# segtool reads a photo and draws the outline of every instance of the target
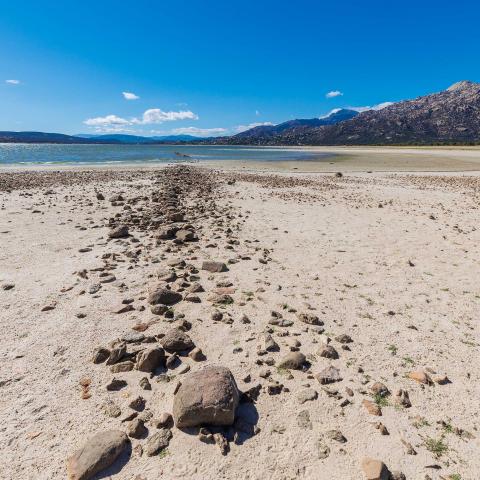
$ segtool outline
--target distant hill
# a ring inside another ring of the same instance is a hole
[[[425,144],[476,143],[480,142],[480,84],[462,80],[442,92],[420,97],[416,99],[399,102],[378,111],[365,111],[354,118],[334,125],[321,128],[313,128],[298,135],[293,135],[282,140],[287,144],[300,142],[313,145],[364,145],[373,144],[384,145],[407,144]]]
[[[217,138],[213,143],[268,145],[396,145],[471,144],[480,143],[480,84],[468,81],[460,81],[444,91],[396,103],[379,110],[369,110],[349,117],[349,110],[342,110],[325,119],[300,120],[288,122],[272,127],[258,127],[229,138]],[[326,120],[330,123],[319,124],[320,120]]]
[[[56,133],[32,132],[22,132],[0,131],[0,143],[49,143],[72,144],[78,144],[97,143],[92,140],[73,136]]]
[[[283,138],[287,136],[294,136],[305,130],[318,127],[335,124],[339,122],[353,118],[358,115],[358,111],[347,109],[340,109],[323,118],[301,119],[290,120],[277,125],[267,126],[258,126],[230,137],[223,137],[219,139],[219,143],[234,144],[253,144],[260,145],[281,143]]]

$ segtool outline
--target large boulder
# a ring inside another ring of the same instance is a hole
[[[72,456],[67,459],[67,470],[68,480],[89,480],[98,473],[111,466],[128,445],[129,441],[127,436],[124,432],[117,430],[112,430],[98,433],[89,439],[81,449],[75,452]]]
[[[231,426],[234,422],[236,409],[239,402],[239,392],[233,376],[228,368],[217,366],[211,366],[193,373],[184,378],[174,398],[173,411],[174,421],[178,428],[194,427],[204,425]]]

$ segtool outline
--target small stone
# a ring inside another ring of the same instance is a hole
[[[136,366],[137,370],[144,372],[153,372],[157,368],[165,364],[165,354],[163,349],[159,347],[152,347],[154,348],[149,348],[142,351],[137,355],[137,361]]]
[[[112,308],[112,313],[119,314],[126,313],[134,310],[134,306],[131,304],[126,304],[128,305],[122,304],[119,305]]]
[[[122,342],[118,343],[111,349],[109,357],[106,362],[107,365],[112,365],[119,362],[125,355],[127,350],[126,343]]]
[[[379,422],[378,421],[375,425],[375,428],[379,430],[382,435],[389,435],[389,433],[387,429],[383,423]]]
[[[92,360],[94,364],[99,364],[104,362],[109,358],[110,354],[110,350],[107,349],[102,347],[98,347],[94,352]]]
[[[101,406],[101,409],[106,416],[113,418],[118,418],[121,414],[121,410],[119,406],[117,405],[112,401],[107,401],[106,403]]]
[[[151,390],[152,388],[148,378],[147,377],[143,377],[139,382],[139,386],[144,390]]]
[[[144,446],[144,450],[147,456],[152,456],[158,453],[168,447],[170,440],[172,436],[170,429],[165,428],[161,428],[158,432],[154,433],[147,441]]]
[[[197,362],[205,360],[206,357],[205,356],[202,351],[199,347],[195,347],[188,354],[191,359]]]
[[[300,321],[309,325],[313,325],[322,326],[324,322],[320,320],[319,317],[313,314],[309,313],[299,313],[297,316]]]
[[[147,432],[147,428],[145,426],[143,421],[137,418],[136,418],[127,423],[127,435],[132,438],[139,439],[145,436]]]
[[[201,269],[204,270],[208,271],[211,273],[218,273],[223,272],[228,270],[228,269],[225,263],[216,261],[203,261]]]
[[[99,433],[88,439],[83,447],[67,459],[67,472],[68,480],[88,480],[94,477],[98,473],[110,467],[125,449],[129,442],[128,437],[122,432],[118,430],[112,430]]]
[[[125,361],[116,364],[110,367],[110,371],[113,373],[118,373],[131,371],[133,370],[135,365],[132,361]]]
[[[160,341],[160,342],[165,350],[170,353],[180,352],[194,348],[194,344],[190,337],[182,330],[177,328],[171,328],[165,335]]]
[[[340,372],[338,369],[332,366],[329,366],[317,374],[315,375],[320,384],[324,385],[332,383],[341,381],[342,379]]]
[[[375,382],[370,388],[373,394],[381,396],[381,397],[385,397],[389,395],[390,393],[389,389],[382,383],[380,382]]]
[[[325,433],[326,437],[332,440],[334,440],[340,443],[345,443],[348,441],[347,440],[344,436],[341,431],[337,430],[330,430]]]
[[[427,385],[431,385],[433,384],[432,380],[428,374],[426,372],[422,371],[413,371],[408,374],[408,378],[409,378],[418,382],[419,383]]]
[[[125,380],[119,379],[118,379],[114,377],[106,386],[107,391],[117,391],[127,386],[127,382]]]
[[[309,429],[311,430],[313,428],[308,410],[302,410],[304,411],[300,411],[297,415],[297,423],[300,428],[305,429]]]
[[[169,413],[162,413],[156,422],[157,429],[158,428],[169,428],[169,429],[173,427],[174,423],[172,415]]]
[[[306,362],[306,358],[305,355],[299,352],[291,352],[284,357],[278,364],[278,368],[284,369],[288,369],[301,370]]]
[[[339,357],[337,350],[332,346],[330,345],[324,345],[318,350],[318,355],[321,357],[332,359],[338,359]]]
[[[435,383],[439,384],[440,385],[445,385],[451,383],[451,382],[447,376],[445,375],[438,375],[440,376],[435,376],[434,379]]]
[[[279,346],[278,345],[270,334],[266,334],[264,340],[264,349],[269,352],[275,352],[280,350]]]
[[[222,433],[218,432],[213,434],[213,438],[215,443],[216,443],[220,450],[222,455],[226,455],[227,454],[229,450],[229,446],[227,441],[225,437]]]
[[[108,234],[109,238],[115,239],[128,237],[129,235],[129,231],[128,226],[124,225],[119,226],[111,229]]]
[[[179,293],[168,289],[160,285],[152,288],[148,296],[147,302],[151,305],[155,305],[159,304],[166,305],[173,305],[177,303],[182,300],[182,295]]]
[[[410,401],[408,392],[404,390],[400,389],[395,393],[394,400],[397,405],[402,406],[405,408],[410,408],[412,405]]]
[[[140,396],[138,396],[129,403],[129,407],[133,409],[134,410],[139,412],[144,410],[146,402],[144,398]]]
[[[301,390],[297,395],[297,400],[298,400],[300,404],[302,404],[308,401],[312,401],[317,399],[318,397],[318,393],[314,390],[310,388],[306,388],[308,389]]]
[[[366,480],[389,480],[389,472],[384,463],[378,460],[372,459],[367,457],[362,459],[361,466]]]
[[[322,460],[328,458],[328,457],[330,453],[330,449],[322,440],[318,440],[316,444],[317,448],[318,456],[318,458]]]
[[[362,402],[362,404],[368,412],[372,415],[378,416],[382,416],[382,412],[380,406],[369,400],[365,399]]]
[[[342,344],[346,344],[351,343],[353,342],[352,338],[348,335],[347,334],[343,334],[341,335],[336,337],[335,340]]]

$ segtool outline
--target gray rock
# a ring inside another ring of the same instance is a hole
[[[301,390],[297,395],[297,400],[298,400],[300,404],[302,404],[308,401],[312,401],[318,398],[318,393],[314,390],[310,388],[306,388],[308,389]]]
[[[157,432],[152,435],[146,442],[144,447],[144,451],[147,456],[152,456],[158,453],[168,447],[172,434],[170,430],[166,428],[162,428]]]
[[[308,410],[302,410],[304,411],[300,411],[297,415],[297,423],[301,429],[309,429],[311,430],[313,428]]]
[[[329,345],[324,345],[318,350],[318,355],[321,357],[332,359],[338,359],[339,355],[337,351],[333,346]]]
[[[128,436],[132,438],[139,439],[145,436],[147,432],[147,428],[145,427],[144,422],[140,419],[138,417],[127,423],[127,432]]]
[[[194,344],[190,337],[182,330],[177,328],[171,328],[160,341],[164,349],[168,352],[173,353],[188,350],[194,347]]]
[[[128,237],[129,235],[129,231],[128,226],[124,225],[119,226],[111,229],[108,234],[109,238],[115,239]]]
[[[67,474],[69,480],[88,480],[98,473],[111,466],[127,446],[129,442],[128,438],[124,432],[117,430],[112,430],[104,432],[98,433],[89,439],[87,441],[83,447],[67,459]]]
[[[313,314],[309,313],[299,313],[297,316],[300,321],[309,325],[313,325],[322,326],[324,322],[320,320],[319,317]]]
[[[205,270],[210,272],[211,273],[218,273],[223,272],[228,270],[228,269],[225,263],[216,261],[204,261],[202,264],[202,270]]]
[[[160,366],[164,364],[165,360],[165,354],[163,349],[159,347],[153,347],[144,350],[137,355],[137,361],[136,366],[137,370],[145,372],[151,372]]]
[[[279,362],[278,367],[282,369],[287,369],[302,370],[303,366],[306,361],[305,355],[300,352],[292,352],[288,354]]]
[[[173,305],[177,303],[182,300],[182,295],[166,288],[162,285],[157,285],[152,288],[148,296],[148,303],[151,305],[155,305],[159,304],[166,305]]]
[[[108,359],[110,355],[110,351],[107,349],[103,347],[98,347],[94,352],[92,360],[94,364],[99,364],[104,362]]]
[[[337,382],[342,380],[342,378],[338,369],[332,366],[329,366],[317,374],[316,377],[320,384],[324,384],[323,385],[332,383]]]
[[[174,397],[173,416],[178,429],[203,425],[213,425],[228,426],[234,424],[235,412],[239,402],[239,392],[232,374],[226,367],[211,366],[190,374],[184,378]]]

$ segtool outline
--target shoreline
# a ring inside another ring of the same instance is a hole
[[[108,163],[54,164],[31,164],[27,165],[13,164],[0,164],[0,172],[38,171],[97,170],[115,170],[122,169],[143,171],[159,169],[174,165],[189,165],[235,171],[251,171],[305,173],[333,173],[339,171],[346,173],[361,172],[381,172],[385,173],[404,172],[472,172],[480,171],[480,147],[415,147],[254,147],[250,147],[254,149],[283,149],[331,155],[317,160],[227,160],[223,159],[173,162],[152,162],[148,161]]]

